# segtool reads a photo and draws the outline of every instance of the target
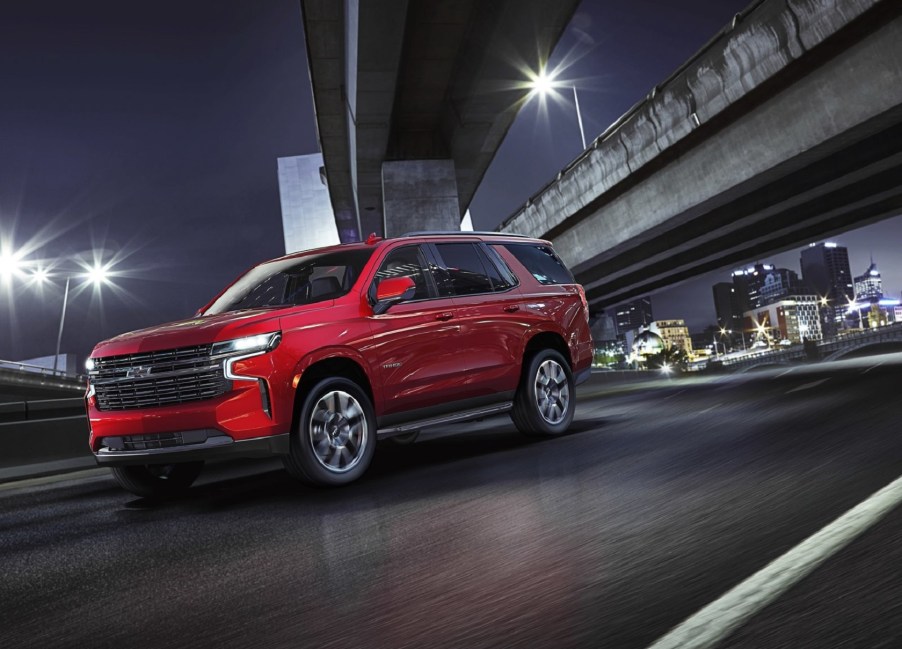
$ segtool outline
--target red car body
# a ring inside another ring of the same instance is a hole
[[[513,251],[559,262],[547,242],[515,236],[479,234],[428,234],[333,247],[292,255],[265,263],[295,269],[307,259],[331,259],[331,253],[363,259],[359,272],[338,277],[338,266],[316,267],[313,272],[338,278],[319,283],[333,287],[346,280],[340,295],[303,304],[262,303],[269,289],[255,287],[242,299],[256,308],[216,307],[231,292],[238,295],[254,282],[250,274],[244,275],[192,318],[128,333],[98,344],[91,355],[87,409],[90,425],[90,447],[100,464],[118,467],[162,465],[233,455],[289,454],[305,394],[317,380],[336,374],[358,384],[370,403],[380,439],[431,424],[509,410],[523,384],[524,363],[537,347],[550,348],[564,357],[574,385],[588,375],[593,352],[588,323],[588,307],[582,287],[570,281],[553,282],[527,268]],[[376,306],[378,273],[387,274],[384,262],[392,252],[403,248],[395,257],[418,255],[423,265],[415,273],[422,299],[392,298],[383,313]],[[487,275],[503,275],[483,285],[502,289],[461,295],[471,277],[443,262],[438,252],[479,256]],[[443,248],[446,242],[471,246]],[[464,289],[448,288],[458,279]]]

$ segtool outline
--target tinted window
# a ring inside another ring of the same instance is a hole
[[[493,284],[496,290],[504,290],[514,287],[519,283],[517,278],[507,264],[495,250],[491,247],[480,247],[480,251],[485,254],[488,258],[486,262],[487,267],[494,267],[493,274],[491,275]]]
[[[436,244],[436,248],[442,258],[447,276],[447,284],[452,295],[466,295],[491,292],[493,287],[487,268],[488,263],[484,261],[477,247],[470,243],[453,243],[451,244]]]
[[[543,284],[566,284],[575,283],[574,277],[549,246],[537,244],[504,244],[505,248],[510,252],[521,262],[537,281]]]
[[[225,291],[203,314],[210,315],[237,310],[307,304],[336,298],[346,294],[350,289],[373,252],[373,249],[355,249],[276,260],[258,265],[249,271]]]
[[[373,285],[374,289],[383,279],[408,276],[413,280],[416,286],[416,291],[413,300],[424,299],[431,297],[423,256],[418,246],[406,246],[390,252],[378,270]],[[375,299],[374,291],[370,298]]]

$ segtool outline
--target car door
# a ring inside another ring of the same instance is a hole
[[[481,242],[436,242],[433,247],[442,275],[439,279],[452,296],[460,329],[457,357],[467,371],[461,378],[465,398],[494,397],[501,399],[512,398],[519,379],[522,351],[522,342],[526,328],[520,316],[523,298],[517,286],[517,279],[496,255]]]
[[[444,410],[448,402],[455,399],[459,390],[460,360],[456,352],[456,342],[460,329],[454,313],[454,302],[449,296],[441,296],[421,245],[414,244],[392,248],[381,262],[369,288],[369,293],[373,302],[378,283],[385,278],[407,276],[414,280],[417,290],[412,300],[394,305],[383,314],[369,316],[373,336],[371,346],[367,352],[373,361],[382,388],[384,404],[382,415],[391,421],[431,416]]]

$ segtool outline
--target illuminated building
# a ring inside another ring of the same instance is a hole
[[[809,290],[814,292],[823,300],[821,308],[821,323],[824,336],[835,335],[839,326],[843,323],[845,313],[848,303],[854,299],[853,283],[849,264],[847,248],[832,242],[813,243],[802,250],[800,263],[803,279]]]
[[[819,341],[823,339],[823,333],[821,328],[818,297],[814,295],[798,295],[788,297],[779,301],[745,313],[746,327],[751,330],[762,331],[777,344],[784,339],[794,343],[802,343],[805,339]]]
[[[881,275],[875,263],[872,259],[870,265],[863,275],[854,278],[854,293],[856,302],[872,302],[881,300],[884,296]]]
[[[670,348],[680,348],[690,355],[692,351],[692,344],[689,332],[684,320],[658,320],[650,323],[647,329],[661,338],[666,346]]]

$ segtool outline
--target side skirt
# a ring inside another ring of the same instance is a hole
[[[485,406],[443,415],[406,422],[402,424],[380,428],[377,432],[377,438],[383,438],[405,433],[431,426],[477,419],[510,411],[514,402],[508,401],[489,406]]]

